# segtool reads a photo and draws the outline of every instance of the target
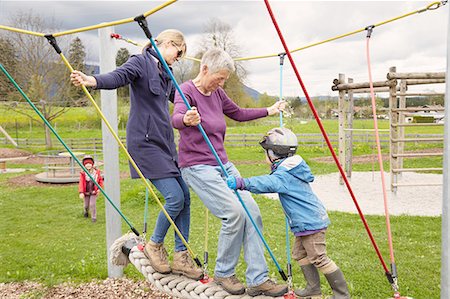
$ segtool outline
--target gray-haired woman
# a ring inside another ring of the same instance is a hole
[[[267,266],[264,256],[264,247],[247,215],[232,190],[228,188],[225,178],[214,156],[210,151],[200,132],[195,126],[201,122],[203,127],[228,173],[234,176],[240,176],[239,172],[232,163],[228,160],[224,146],[224,139],[226,128],[224,115],[238,121],[247,121],[275,114],[284,108],[284,102],[278,102],[267,108],[253,108],[243,109],[238,106],[230,99],[222,88],[230,75],[235,69],[233,60],[227,53],[219,49],[211,49],[204,54],[201,61],[200,71],[196,78],[181,85],[182,90],[193,109],[188,111],[180,95],[176,92],[172,120],[172,125],[180,131],[179,152],[179,163],[184,180],[197,194],[208,209],[223,222],[219,237],[214,280],[231,294],[241,294],[245,293],[245,286],[235,277],[235,269],[239,259],[241,248],[243,247],[245,260],[247,264],[246,277],[249,295],[254,296],[261,295],[280,296],[287,292],[287,286],[279,285],[269,279]],[[262,222],[260,210],[248,191],[238,191],[259,228],[262,231]]]

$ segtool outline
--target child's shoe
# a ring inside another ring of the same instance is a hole
[[[303,289],[295,289],[295,294],[301,299],[308,298],[320,298],[322,297],[320,281],[320,276],[317,268],[312,264],[308,264],[306,265],[302,265],[301,268],[305,279],[307,283],[306,287]]]

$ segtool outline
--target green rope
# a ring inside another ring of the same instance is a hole
[[[38,115],[44,122],[45,124],[52,132],[60,142],[82,169],[89,177],[94,184],[95,184],[105,197],[112,206],[119,214],[122,218],[128,225],[133,232],[139,237],[139,233],[122,213],[117,206],[113,203],[109,197],[100,185],[96,181],[89,172],[80,161],[73,153],[70,149],[42,114],[36,107],[28,97],[22,90],[12,77],[6,70],[0,62],[0,68],[14,86],[21,94],[23,97],[29,104]]]

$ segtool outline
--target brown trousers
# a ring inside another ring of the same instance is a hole
[[[318,232],[311,235],[303,236],[296,236],[292,253],[292,258],[298,261],[301,266],[312,264],[318,268],[322,273],[327,274],[331,273],[337,270],[338,268],[334,262],[327,256],[326,250],[325,233],[325,229],[324,231]]]

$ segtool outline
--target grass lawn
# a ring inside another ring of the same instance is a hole
[[[98,198],[98,221],[95,225],[82,217],[82,202],[78,197],[76,185],[54,186],[20,186],[8,184],[7,180],[23,174],[0,174],[0,181],[0,261],[0,282],[31,280],[51,285],[69,281],[84,282],[97,278],[107,278],[104,207],[105,201],[103,197]],[[401,295],[417,298],[440,298],[441,217],[390,216]],[[352,298],[391,298],[393,293],[385,277],[384,272],[357,214],[329,212],[332,224],[327,233],[328,254],[342,269],[348,281]],[[284,217],[279,202],[260,196],[255,196],[261,210],[265,226],[264,235],[279,263],[284,267],[286,260]],[[91,108],[73,108],[57,121],[56,129],[63,138],[84,138],[101,137],[100,123]],[[122,179],[121,184],[121,210],[138,230],[142,231],[145,191],[144,186],[140,180]],[[227,149],[230,160],[234,162],[243,176],[259,175],[268,173],[268,166],[263,162],[264,152],[259,146],[249,147],[231,147]],[[205,224],[204,208],[197,196],[192,192],[191,229],[190,246],[199,257],[203,256]],[[26,118],[2,111],[0,122],[15,139],[15,120],[17,116],[17,138],[44,138],[43,128],[34,123],[31,129]],[[330,156],[326,147],[301,147],[299,152],[309,164],[316,175],[337,172],[337,168],[334,164],[318,162],[312,158]],[[384,258],[389,267],[389,257],[384,216],[368,216],[367,220]],[[276,117],[267,122],[255,121],[242,126],[228,127],[228,133],[263,134],[276,125]],[[211,216],[209,220],[209,238],[208,245],[210,257],[209,271],[213,273],[220,221]],[[315,120],[303,122],[287,119],[285,123],[297,133],[319,133]],[[405,167],[441,167],[443,158],[422,159],[411,159],[405,162]],[[375,154],[374,145],[358,144],[354,148],[354,155]],[[148,232],[152,232],[159,209],[155,202],[151,201]],[[424,127],[406,133],[435,134],[443,133],[443,127]],[[369,171],[378,169],[377,162],[353,165],[355,171]],[[305,284],[298,265],[293,265],[295,286],[299,287]],[[337,133],[337,120],[324,120],[323,124],[328,133]],[[372,120],[355,120],[353,127],[363,129],[373,128]],[[136,279],[144,279],[133,266],[128,266],[125,271],[126,276]],[[267,253],[266,256],[272,277],[278,277],[277,269]],[[120,171],[127,171],[129,167],[124,154],[120,152]],[[242,258],[237,270],[239,278],[244,279],[245,265]],[[42,165],[8,164],[8,167],[20,167],[41,169]],[[173,233],[169,232],[166,242],[169,252],[173,251]],[[418,149],[436,146],[427,144],[415,144],[410,149]],[[322,276],[324,291],[327,295],[332,293]],[[388,128],[388,121],[379,121],[380,130]],[[119,136],[126,135],[119,123]],[[80,123],[89,123],[89,127],[82,127]],[[123,233],[129,228],[123,223]],[[384,170],[390,170],[387,161]]]
[[[18,187],[8,184],[7,180],[18,174],[1,174],[0,179],[0,208],[2,215],[0,222],[0,282],[35,280],[51,285],[68,281],[81,282],[107,277],[104,207],[103,196],[98,199],[98,221],[95,225],[82,217],[82,204],[77,195],[77,185],[61,186]],[[440,248],[441,217],[391,216],[394,245],[401,293],[416,298],[440,298]],[[330,211],[332,224],[327,233],[328,254],[342,269],[348,281],[352,298],[389,298],[393,294],[384,274],[383,269],[372,247],[358,215]],[[286,263],[284,216],[278,202],[259,196],[255,196],[261,210],[265,226],[264,235],[278,261],[283,268]],[[145,190],[140,180],[122,179],[121,184],[121,203],[122,211],[138,230],[142,231]],[[230,147],[228,151],[230,159],[235,162],[243,176],[263,174],[268,172],[267,165],[263,163],[263,152],[259,147],[237,148]],[[204,207],[196,195],[192,193],[191,230],[190,246],[202,258],[204,245]],[[336,172],[336,165],[316,162],[311,158],[329,155],[326,148],[300,148],[300,152],[309,163],[315,174]],[[384,217],[370,215],[367,219],[384,258],[389,266],[389,257]],[[211,216],[209,222],[209,234],[210,272],[213,272],[220,221]],[[157,205],[152,201],[149,216],[149,232],[152,231],[158,211]],[[298,265],[293,265],[295,286],[304,286],[304,281]],[[125,269],[125,275],[135,279],[144,279],[132,265]],[[266,255],[272,277],[280,278],[270,256]],[[173,233],[169,232],[166,243],[169,252],[173,251]],[[237,270],[240,278],[244,279],[245,265],[242,258]],[[371,170],[372,164],[358,165],[359,170]],[[121,170],[127,170],[127,163],[121,154]],[[325,294],[332,293],[322,276]],[[359,153],[364,153],[366,149],[360,148]],[[33,166],[17,164],[16,167]],[[124,224],[123,232],[129,230]]]

